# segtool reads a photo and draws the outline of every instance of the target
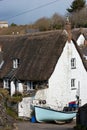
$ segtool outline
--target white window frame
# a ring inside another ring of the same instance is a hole
[[[18,68],[19,64],[19,60],[17,59],[13,59],[13,67],[14,69]]]
[[[76,82],[76,79],[72,78],[74,79],[71,79],[71,88],[72,90],[77,88],[75,86]]]
[[[10,89],[9,88],[9,79],[4,79],[3,83],[4,81],[4,88]]]
[[[71,58],[71,69],[76,69],[76,58]]]

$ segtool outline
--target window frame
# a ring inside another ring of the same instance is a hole
[[[32,81],[28,81],[26,84],[27,86],[27,90],[34,90],[33,82]]]
[[[4,80],[4,88],[9,89],[10,85],[9,87],[9,79],[7,78],[5,79]]]
[[[14,59],[13,60],[13,68],[16,69],[19,67],[19,60],[20,59],[16,58]]]
[[[77,89],[76,88],[75,86],[76,82],[75,84],[76,80],[74,77],[72,80],[71,78],[71,90]]]
[[[76,58],[71,58],[71,69],[76,69]]]

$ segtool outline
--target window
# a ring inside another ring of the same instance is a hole
[[[27,82],[27,90],[33,90],[34,89],[33,86],[33,82],[29,81],[31,82]]]
[[[71,60],[71,68],[74,69],[76,68],[76,60],[77,59],[73,58]]]
[[[13,68],[18,68],[19,64],[19,59],[13,59]]]
[[[7,88],[8,90],[9,86],[9,79],[5,79],[4,82],[4,88]]]
[[[72,91],[74,89],[76,89],[75,86],[75,79],[71,79],[71,87]]]

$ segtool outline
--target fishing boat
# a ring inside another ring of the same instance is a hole
[[[67,112],[63,111],[59,111],[44,107],[37,106],[33,106],[35,107],[35,117],[38,123],[39,122],[43,122],[56,121],[64,121],[62,122],[72,120],[75,116],[76,118],[76,112],[71,112],[73,111]]]

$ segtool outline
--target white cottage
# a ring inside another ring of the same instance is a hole
[[[50,77],[48,81],[49,87],[48,89],[38,91],[35,97],[37,99],[41,99],[41,98],[46,100],[47,104],[49,104],[50,107],[55,107],[55,106],[59,108],[64,108],[64,106],[68,106],[69,103],[73,101],[77,101],[77,97],[79,97],[80,104],[78,105],[85,105],[83,104],[87,103],[87,98],[86,94],[87,90],[87,79],[86,81],[87,75],[87,69],[82,57],[82,56],[77,46],[77,44],[74,40],[70,39],[71,37],[70,31],[70,27],[69,26],[67,31],[69,36],[67,41],[66,42],[64,47],[57,62],[53,72]],[[78,40],[77,39],[79,45],[81,45],[85,38],[81,35]],[[43,96],[42,98],[42,93],[44,93]]]
[[[2,48],[0,52],[0,66],[1,64],[0,73],[0,81],[4,88],[7,88],[11,96],[17,92],[24,93],[28,93],[31,97],[28,102],[28,98],[22,101],[19,105],[19,116],[21,116],[31,115],[26,113],[30,110],[25,108],[27,108],[27,104],[29,104],[33,103],[39,105],[48,105],[51,107],[63,108],[65,106],[69,104],[69,102],[76,101],[78,96],[81,101],[81,105],[85,104],[87,99],[86,93],[87,87],[86,88],[87,80],[86,81],[87,75],[86,66],[84,63],[83,58],[78,47],[76,43],[72,38],[71,40],[71,32],[70,23],[66,24],[66,31],[60,30],[52,31],[37,33],[21,36],[0,36],[0,44]]]

